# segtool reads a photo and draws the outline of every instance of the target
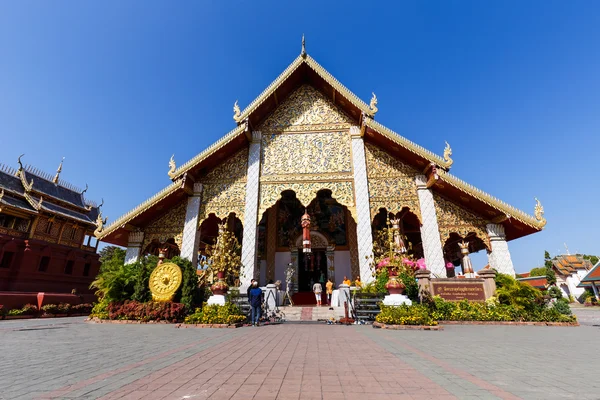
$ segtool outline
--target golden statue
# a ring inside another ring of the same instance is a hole
[[[545,226],[547,220],[543,217],[544,213],[544,209],[540,201],[536,198],[535,197],[536,204],[534,210],[534,215],[537,221],[539,221],[541,226]]]
[[[236,100],[233,107],[234,114],[233,118],[236,122],[240,122],[241,111],[238,104],[238,101]]]
[[[373,116],[377,113],[378,110],[377,105],[378,101],[376,96],[375,93],[372,93],[372,97],[370,101],[369,107],[371,112]]]
[[[446,161],[448,163],[448,167],[449,167],[453,164],[453,160],[451,158],[452,154],[452,150],[448,142],[446,140],[445,142],[446,146],[444,150],[443,157],[445,162]]]
[[[169,162],[169,168],[168,175],[172,180],[175,176],[176,164],[174,158],[174,154],[173,154]]]
[[[149,287],[154,301],[171,301],[179,288],[182,282],[182,272],[178,265],[173,263],[161,263],[152,271],[149,281]]]

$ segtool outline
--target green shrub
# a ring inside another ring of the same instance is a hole
[[[36,315],[38,312],[38,307],[35,305],[31,304],[27,304],[21,309],[24,315]]]
[[[151,293],[149,287],[149,280],[151,273],[154,269],[158,263],[158,257],[154,256],[147,256],[143,258],[142,257],[141,261],[134,263],[138,269],[135,286],[134,287],[134,292],[131,298],[132,300],[142,302],[151,301]]]
[[[194,310],[197,306],[201,305],[201,294],[198,285],[198,277],[196,268],[189,260],[175,256],[171,261],[178,265],[181,269],[182,273],[182,283],[180,288],[176,297],[177,300],[185,305],[188,310]]]
[[[41,307],[42,311],[47,314],[58,314],[58,305],[54,304],[47,304]]]
[[[8,316],[17,316],[24,315],[23,311],[20,309],[12,309],[8,312]]]
[[[414,276],[405,272],[399,273],[399,278],[405,286],[405,290],[404,294],[408,297],[413,301],[418,301],[418,293],[419,291],[417,282]]]
[[[437,325],[437,321],[432,316],[431,311],[427,306],[421,305],[415,305],[409,306],[405,305],[397,306],[389,306],[381,305],[381,312],[376,317],[376,321],[382,323],[394,325],[420,325],[433,326]]]
[[[242,314],[238,306],[229,302],[222,306],[218,305],[204,305],[202,309],[198,308],[196,309],[194,314],[189,315],[185,318],[184,323],[189,324],[233,324],[243,322],[246,320],[246,316]]]
[[[533,277],[539,277],[543,276],[545,277],[547,273],[547,271],[546,267],[536,267],[538,268],[533,268],[530,272],[530,276]]]
[[[569,302],[567,299],[563,298],[558,298],[554,304],[553,308],[563,315],[570,315],[573,313],[572,312],[569,306]]]
[[[561,299],[563,296],[562,291],[556,286],[551,286],[548,290],[548,295],[552,298],[557,299]]]
[[[94,318],[105,319],[109,319],[109,316],[108,307],[110,303],[109,299],[103,298],[105,299],[101,299],[98,303],[94,304],[90,314],[90,317]]]
[[[509,305],[518,310],[522,310],[531,311],[545,302],[541,291],[523,282],[517,280],[513,277],[509,275],[498,273],[495,279],[497,287],[496,294],[500,304]]]

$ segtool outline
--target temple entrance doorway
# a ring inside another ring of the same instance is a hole
[[[313,249],[311,253],[307,253],[299,252],[298,263],[298,283],[297,304],[316,304],[316,299],[313,293],[313,285],[320,282],[324,292],[327,279],[327,262],[326,249]]]

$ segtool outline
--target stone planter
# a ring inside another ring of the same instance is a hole
[[[4,319],[9,320],[23,319],[27,319],[34,318],[34,316],[30,315],[6,315],[4,318]]]

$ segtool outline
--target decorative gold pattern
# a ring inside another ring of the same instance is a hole
[[[59,182],[60,174],[62,172],[62,168],[65,157],[63,157],[57,169],[56,174],[53,179],[52,182],[56,184],[60,183]]]
[[[144,230],[144,241],[142,249],[144,249],[156,238],[160,243],[164,243],[167,239],[172,238],[174,239],[177,246],[181,249],[183,232],[187,203],[187,198],[170,209],[164,214],[153,221]]]
[[[452,155],[452,150],[448,142],[447,141],[445,142],[446,146],[444,150],[443,156],[444,160],[447,164],[447,168],[451,168],[450,167],[453,163],[453,161],[451,157]]]
[[[176,165],[174,157],[174,154],[173,154],[169,162],[169,167],[168,176],[172,179],[175,177]]]
[[[154,301],[168,301],[172,300],[182,282],[182,272],[178,265],[173,263],[161,263],[152,272],[149,281],[149,287]]]
[[[322,94],[311,86],[305,84],[300,87],[287,98],[264,122],[258,129],[264,134],[271,132],[279,133],[284,132],[301,132],[321,130],[332,130],[348,128],[354,122]]]
[[[286,81],[291,74],[304,63],[313,70],[340,94],[352,104],[367,115],[371,115],[371,111],[368,105],[360,99],[343,85],[311,57],[305,54],[301,54],[254,100],[242,111],[240,118],[242,120],[246,118],[256,109],[262,104],[280,87],[282,83]]]
[[[201,178],[204,185],[203,197],[200,209],[200,223],[212,213],[220,219],[225,219],[232,211],[244,224],[246,185],[247,177],[248,153],[248,149],[243,149],[211,171]]]
[[[437,172],[441,180],[487,204],[497,210],[523,223],[536,229],[542,229],[546,222],[537,220],[533,217],[514,207],[494,197],[471,185],[465,182],[445,171],[438,169]]]
[[[534,214],[537,221],[539,221],[539,222],[541,226],[545,226],[547,220],[543,217],[544,213],[544,209],[540,201],[536,198],[535,197],[536,204],[534,210]]]
[[[490,222],[468,210],[467,210],[434,192],[433,194],[437,214],[438,224],[442,243],[443,245],[453,232],[464,238],[470,233],[475,233],[485,244],[490,249],[489,238],[487,234],[486,225]]]
[[[283,183],[291,181],[314,182],[323,182],[346,181],[353,179],[353,174],[350,172],[341,172],[339,173],[306,174],[277,174],[261,176],[260,178],[260,182],[264,182]]]
[[[295,176],[299,180],[303,180],[302,174],[318,174],[352,172],[350,149],[350,138],[348,132],[329,132],[324,133],[289,134],[279,135],[263,135],[262,146],[261,176],[290,174]]]
[[[397,213],[407,206],[421,221],[421,215],[416,183],[415,182],[415,176],[419,173],[415,169],[403,163],[373,144],[365,143],[365,156],[367,167],[367,172],[370,200],[370,206],[371,220],[378,213],[380,208],[386,208],[388,212]]]
[[[303,206],[308,206],[315,197],[318,191],[323,189],[327,189],[331,190],[333,198],[337,200],[340,204],[344,205],[350,208],[354,206],[354,199],[353,186],[350,180],[345,182],[296,182],[269,184],[261,184],[260,193],[260,197],[258,218],[260,218],[266,210],[277,202],[281,196],[281,193],[286,190],[293,190],[296,196]]]

